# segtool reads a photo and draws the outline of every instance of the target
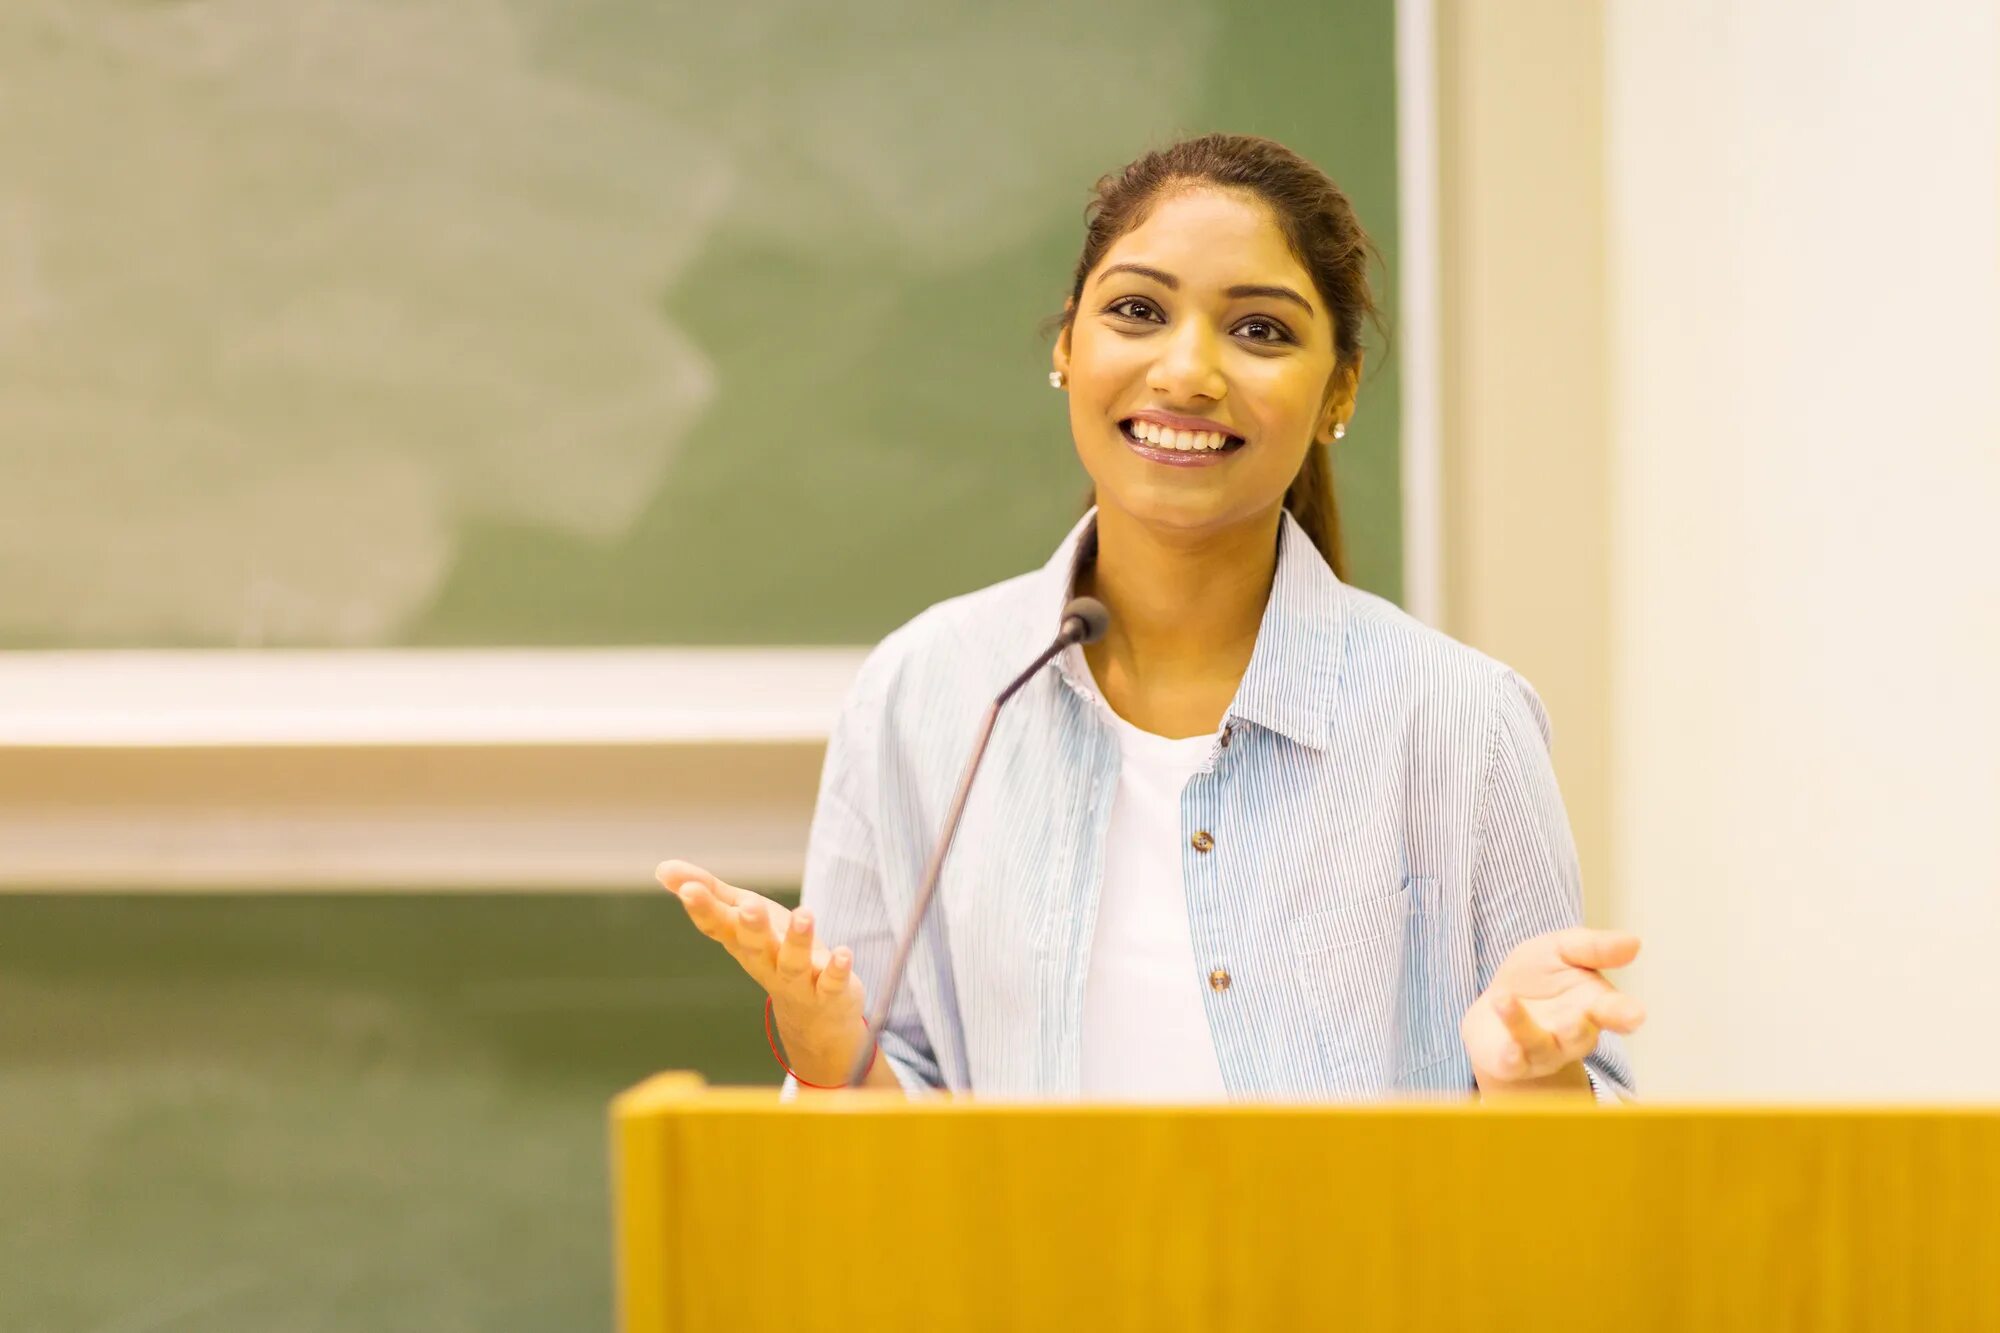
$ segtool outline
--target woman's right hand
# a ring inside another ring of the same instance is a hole
[[[754,892],[729,885],[701,867],[673,859],[659,864],[655,878],[678,897],[701,933],[723,945],[750,976],[772,997],[772,1009],[788,1063],[804,1082],[835,1086],[845,1081],[867,1035],[864,986],[852,973],[852,952],[844,946],[830,949],[816,946],[811,912],[802,907],[793,911]]]

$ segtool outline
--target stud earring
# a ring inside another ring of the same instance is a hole
[[[1337,423],[1334,429],[1334,438],[1337,440],[1343,438],[1346,431],[1346,427],[1344,423]]]
[[[1049,375],[1049,383],[1052,388],[1061,389],[1066,386],[1066,377],[1063,371],[1057,370],[1052,370]]]

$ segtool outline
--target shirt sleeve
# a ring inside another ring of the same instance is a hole
[[[1582,924],[1580,873],[1573,839],[1550,757],[1551,726],[1546,711],[1532,685],[1509,669],[1496,676],[1484,779],[1478,805],[1470,890],[1479,994],[1485,991],[1499,965],[1521,941],[1541,934]],[[1620,1036],[1605,1031],[1584,1063],[1595,1097],[1604,1103],[1632,1098],[1635,1080]]]
[[[827,947],[846,946],[852,950],[854,975],[864,986],[870,1014],[893,958],[900,924],[891,921],[884,895],[874,816],[877,752],[882,732],[882,709],[870,685],[878,663],[872,656],[846,701],[828,743],[809,838],[800,904],[814,912],[817,938]],[[906,979],[880,1040],[880,1054],[910,1096],[928,1095],[943,1087],[940,1069]],[[795,1100],[799,1089],[795,1077],[787,1075],[780,1100]],[[926,941],[920,939],[910,961],[912,970],[920,963]]]

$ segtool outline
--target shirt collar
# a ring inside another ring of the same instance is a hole
[[[1349,601],[1345,588],[1291,512],[1282,511],[1275,576],[1251,658],[1228,713],[1231,718],[1250,722],[1316,749],[1327,749],[1345,645]],[[1097,546],[1095,506],[1078,521],[1036,577],[1033,604],[1037,619],[1028,637],[1042,645],[1060,629],[1061,611],[1072,595],[1078,574],[1095,558]],[[1074,672],[1084,669],[1080,653],[1059,654],[1050,666],[1087,697],[1096,697],[1094,682],[1078,679]]]

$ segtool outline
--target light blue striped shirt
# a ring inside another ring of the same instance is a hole
[[[1231,1098],[1328,1099],[1470,1094],[1475,1086],[1459,1020],[1518,941],[1581,922],[1578,863],[1549,755],[1549,721],[1531,686],[1506,667],[1338,579],[1289,513],[1282,516],[1277,569],[1251,660],[1206,762],[1182,792],[1182,876],[1199,988],[1225,1085]],[[1003,709],[882,1042],[881,1055],[913,1095],[942,1087],[989,1097],[1078,1097],[1082,1005],[1120,748],[1078,654],[1055,659]],[[1043,569],[933,606],[885,639],[866,659],[829,740],[801,893],[825,945],[849,945],[872,1007],[983,714],[995,694],[1052,640],[1078,568],[1095,553],[1094,511],[1079,522]],[[1632,1078],[1618,1037],[1606,1032],[1586,1066],[1601,1099],[1631,1092]]]

